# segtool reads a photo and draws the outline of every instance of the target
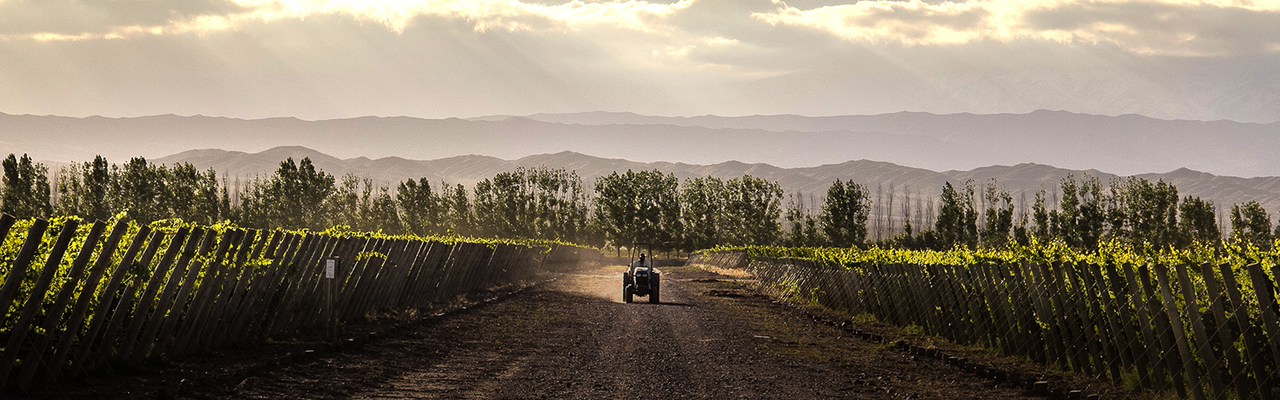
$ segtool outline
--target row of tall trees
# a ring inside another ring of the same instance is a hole
[[[0,210],[18,216],[48,216],[53,212],[50,200],[50,187],[47,175],[47,168],[38,163],[34,163],[25,153],[20,159],[11,154],[2,162],[3,170],[3,191],[0,191]]]
[[[590,194],[576,173],[562,169],[522,168],[478,182],[470,192],[463,185],[433,184],[425,178],[405,181],[392,188],[350,175],[337,178],[315,167],[309,159],[283,161],[272,175],[252,180],[233,202],[215,170],[199,170],[187,163],[164,167],[137,157],[120,166],[100,158],[62,168],[54,185],[49,185],[47,169],[27,156],[5,158],[0,210],[20,217],[74,215],[89,219],[106,219],[122,210],[141,221],[175,218],[206,224],[227,220],[246,226],[322,229],[342,224],[357,230],[424,235],[459,235],[556,239],[600,245],[625,246],[635,242],[650,242],[662,250],[695,250],[719,245],[778,244],[793,246],[868,246],[945,249],[953,246],[999,248],[1015,243],[1057,241],[1085,251],[1112,240],[1141,245],[1184,247],[1196,241],[1215,241],[1221,238],[1213,202],[1190,196],[1180,198],[1174,185],[1131,177],[1104,185],[1097,177],[1063,178],[1059,187],[1060,199],[1051,209],[1042,190],[1030,206],[1015,207],[1013,197],[993,181],[976,191],[972,181],[956,186],[946,182],[936,203],[930,200],[928,224],[920,216],[920,198],[913,217],[909,197],[901,201],[901,228],[891,237],[875,240],[868,235],[868,221],[877,205],[867,187],[851,181],[835,180],[820,201],[793,195],[784,209],[784,194],[778,183],[750,176],[725,180],[712,177],[681,179],[656,171],[627,171],[598,177]],[[1280,232],[1272,228],[1270,214],[1256,201],[1231,206],[1232,239],[1268,249]],[[893,209],[892,193],[886,209]]]
[[[589,218],[589,200],[576,173],[562,169],[531,168],[519,168],[513,172],[499,173],[495,177],[476,183],[474,190],[474,205],[475,225],[483,236],[559,239],[577,242],[585,241],[590,235]],[[420,187],[428,187],[424,181]]]
[[[47,168],[24,155],[20,159],[11,154],[5,159],[2,197],[0,207],[4,212],[21,217],[48,217],[56,215],[77,216],[88,219],[107,219],[117,212],[126,211],[133,217],[145,221],[174,218],[208,224],[229,218],[229,208],[225,185],[220,185],[213,170],[200,171],[190,164],[184,163],[170,167],[151,163],[142,158],[135,158],[122,165],[109,164],[100,156],[91,161],[62,168],[54,185],[57,196],[52,198]]]
[[[726,181],[715,178],[695,178],[682,185],[673,175],[652,171],[617,173],[597,179],[594,196],[586,191],[577,173],[560,169],[522,168],[478,182],[470,192],[461,185],[433,184],[425,178],[400,182],[394,189],[350,175],[338,178],[317,168],[309,159],[286,159],[272,175],[251,180],[233,202],[224,179],[220,184],[215,170],[200,171],[185,163],[170,167],[135,158],[122,165],[109,164],[104,158],[60,169],[52,197],[45,167],[26,158],[9,157],[4,163],[5,175],[0,210],[22,217],[79,216],[88,219],[107,219],[121,211],[142,222],[174,218],[206,224],[227,220],[245,226],[319,230],[342,224],[361,231],[381,231],[392,234],[445,235],[556,239],[584,243],[619,245],[648,241],[661,250],[691,250],[720,244],[775,243],[781,235],[779,216],[782,191],[776,183],[748,176]]]
[[[783,191],[777,183],[747,175],[727,180],[711,177],[688,178],[683,183],[673,175],[654,171],[629,171],[599,177],[596,182],[595,223],[604,240],[621,245],[637,242],[649,242],[664,250],[695,250],[719,245],[776,244],[783,235],[780,220]]]
[[[932,228],[913,232],[909,207],[903,206],[903,232],[876,244],[886,247],[946,249],[953,246],[999,248],[1015,243],[1026,245],[1035,240],[1040,242],[1059,241],[1073,248],[1084,251],[1095,250],[1106,241],[1117,241],[1137,247],[1145,246],[1182,248],[1197,242],[1215,243],[1223,238],[1217,222],[1217,211],[1214,203],[1195,196],[1179,197],[1176,186],[1162,181],[1154,182],[1139,178],[1118,179],[1105,185],[1097,178],[1087,176],[1079,180],[1070,175],[1059,182],[1060,201],[1051,210],[1044,191],[1036,192],[1034,203],[1022,209],[1016,208],[1012,196],[993,181],[983,187],[982,193],[976,193],[972,180],[958,187],[946,182],[938,202],[938,211]],[[1233,205],[1231,212],[1231,240],[1245,242],[1268,249],[1274,237],[1270,216],[1257,201]]]

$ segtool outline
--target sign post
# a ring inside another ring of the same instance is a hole
[[[333,291],[335,286],[334,282],[336,278],[338,266],[340,262],[340,258],[335,256],[324,259],[324,277],[323,282],[324,286],[323,295],[323,309],[326,333],[325,337],[330,340],[336,339],[336,316],[333,310],[334,306],[333,302],[335,297]]]

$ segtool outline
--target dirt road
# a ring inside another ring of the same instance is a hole
[[[807,320],[721,276],[685,268],[669,268],[664,277],[663,304],[620,303],[621,266],[565,276],[495,304],[446,318],[430,326],[372,343],[357,351],[318,357],[312,362],[288,366],[245,380],[230,397],[257,398],[408,398],[425,397],[467,399],[528,398],[972,398],[1016,397],[1019,391],[994,389],[978,378],[966,380],[942,364],[939,371],[923,371],[902,352],[842,335],[842,331]],[[920,381],[931,373],[941,372],[946,381]]]
[[[844,330],[814,320],[811,314],[777,303],[730,278],[690,268],[667,268],[663,276],[662,304],[620,303],[621,266],[559,276],[499,301],[442,316],[357,345],[323,351],[227,376],[190,377],[142,378],[132,387],[99,388],[118,391],[110,397],[173,398],[346,398],[369,399],[412,398],[476,399],[505,398],[753,398],[910,398],[961,399],[1023,398],[1022,391],[962,372],[937,360],[912,356],[901,349],[848,336]],[[48,397],[75,397],[83,388]]]

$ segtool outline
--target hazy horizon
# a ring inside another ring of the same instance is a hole
[[[790,116],[731,117],[659,117],[628,113],[539,114],[521,118],[441,119],[371,117],[309,121],[292,118],[250,119],[166,116],[127,118],[83,118],[0,115],[0,145],[45,161],[82,161],[101,155],[115,161],[138,156],[156,158],[194,149],[219,149],[254,153],[279,146],[305,146],[342,159],[396,157],[425,161],[470,154],[513,160],[532,155],[571,151],[600,157],[645,162],[708,164],[735,161],[791,168],[869,160],[940,171],[1032,163],[1079,170],[1093,169],[1123,175],[1169,172],[1183,167],[1216,175],[1246,177],[1280,176],[1280,141],[1273,140],[1280,124],[1162,120],[1138,116],[1112,117],[1054,111],[1037,111],[1025,114],[952,114],[896,113],[867,116],[808,117]]]
[[[305,118],[289,115],[250,117],[224,115],[168,113],[125,115],[68,115],[0,112],[2,114],[17,116],[84,118],[130,119],[168,116],[221,118],[250,121],[280,119],[294,119],[307,122],[314,122],[368,118],[409,118],[433,120],[443,120],[454,119],[482,121],[496,119],[586,114],[627,114],[645,117],[670,118],[686,118],[711,117],[732,118],[755,117],[781,117],[790,116],[816,118],[879,116],[908,113],[944,116],[951,115],[972,115],[981,116],[1004,115],[1021,115],[1039,111],[1058,112],[1095,116],[1116,117],[1136,116],[1166,121],[1211,122],[1225,121],[1244,124],[1265,125],[1280,123],[1280,120],[1261,122],[1240,121],[1229,119],[1206,119],[1164,118],[1134,113],[1116,114],[1083,113],[1069,110],[1049,109],[1037,109],[1022,113],[1014,112],[938,112],[907,110],[877,113],[815,114],[792,113],[725,114],[642,114],[625,110],[588,110],[572,112],[538,112],[523,114],[490,114],[429,117],[410,115],[378,115],[372,114],[315,118]]]

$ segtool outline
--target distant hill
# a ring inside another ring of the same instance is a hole
[[[978,185],[994,179],[1001,188],[1030,204],[1036,191],[1045,190],[1051,199],[1055,197],[1059,181],[1071,173],[1078,178],[1088,175],[1100,178],[1104,184],[1120,176],[1095,170],[1072,170],[1031,163],[1008,166],[989,166],[970,170],[938,172],[883,162],[862,160],[802,168],[785,168],[756,163],[727,162],[705,165],[656,162],[651,163],[596,157],[568,151],[507,160],[486,156],[461,156],[430,160],[412,160],[394,157],[341,159],[304,147],[290,146],[274,148],[257,153],[216,150],[192,150],[152,160],[164,164],[189,162],[201,169],[213,168],[234,180],[246,182],[256,175],[266,176],[272,173],[284,159],[310,157],[318,168],[337,176],[350,173],[392,188],[402,180],[426,177],[434,184],[441,182],[462,183],[469,188],[480,180],[521,167],[538,167],[563,168],[576,171],[590,188],[596,177],[616,171],[655,169],[673,174],[679,178],[710,176],[729,179],[747,174],[779,182],[788,193],[800,193],[820,197],[835,179],[850,180],[865,185],[874,192],[880,186],[886,199],[891,185],[900,201],[905,192],[914,198],[935,201],[944,182],[960,185],[971,179]],[[1183,196],[1192,195],[1215,201],[1224,219],[1231,204],[1257,200],[1274,213],[1280,211],[1280,177],[1248,178],[1221,176],[1184,169],[1166,173],[1137,175],[1148,180],[1162,180],[1175,184]]]
[[[1125,175],[1190,169],[1220,175],[1252,177],[1280,175],[1280,124],[1162,120],[1130,115],[1112,117],[1040,110],[1027,114],[956,114],[900,113],[865,116],[808,117],[787,115],[732,117],[656,117],[625,113],[539,114],[525,117],[495,116],[470,119],[425,119],[405,117],[367,117],[316,121],[282,118],[249,120],[217,117],[164,115],[132,118],[81,118],[0,114],[0,152],[29,153],[37,159],[55,162],[83,161],[100,154],[117,163],[134,156],[161,157],[190,149],[215,148],[254,153],[282,146],[304,146],[343,159],[365,156],[374,158],[399,157],[408,160],[434,160],[474,153],[510,160],[565,151],[642,162],[680,162],[712,166],[732,160],[794,168],[843,163],[848,160],[872,160],[939,171],[970,170],[992,165],[1043,164],[1078,170],[1095,169]]]
[[[949,167],[927,162],[905,162],[911,165],[937,169],[971,168],[994,164],[1040,163],[1080,169],[1094,168],[1128,174],[1188,168],[1238,176],[1280,175],[1280,158],[1272,156],[1280,149],[1280,122],[1266,124],[1213,121],[1162,120],[1136,115],[1107,116],[1040,110],[1026,114],[937,114],[914,112],[902,112],[889,114],[816,117],[781,115],[731,117],[712,116],[686,117],[658,117],[626,113],[594,112],[563,114],[537,114],[519,118],[555,123],[602,126],[617,125],[665,125],[714,129],[756,129],[777,132],[880,132],[925,138],[952,145],[940,158],[947,160],[963,160],[960,167]],[[901,163],[894,155],[868,158]],[[479,119],[501,121],[503,116],[490,116]]]

